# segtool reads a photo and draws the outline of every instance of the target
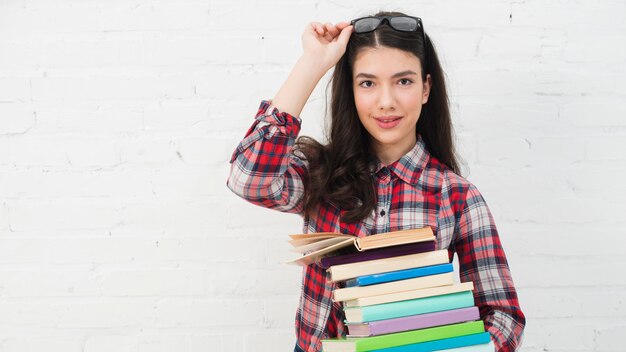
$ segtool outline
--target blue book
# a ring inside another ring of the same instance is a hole
[[[346,287],[364,286],[412,278],[438,274],[452,272],[453,270],[453,266],[450,262],[445,264],[442,264],[396,271],[362,276],[353,279],[345,280]]]
[[[411,344],[388,348],[373,350],[371,352],[429,352],[462,347],[483,344],[488,344],[490,341],[490,336],[488,332],[484,332],[482,333],[474,334],[455,337],[419,343]]]
[[[430,313],[474,306],[474,299],[472,291],[463,291],[461,292],[435,296],[403,301],[394,302],[362,307],[354,307],[344,308],[345,318],[347,323],[359,323],[390,319],[413,315]]]

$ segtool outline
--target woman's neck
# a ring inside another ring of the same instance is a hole
[[[393,163],[409,152],[415,145],[417,141],[416,137],[411,139],[408,139],[402,143],[390,145],[376,143],[375,141],[373,146],[376,154],[380,162],[387,166]]]

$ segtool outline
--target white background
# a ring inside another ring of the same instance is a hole
[[[309,21],[336,22],[374,13],[380,9],[397,10],[422,17],[440,55],[448,81],[459,152],[465,162],[464,175],[482,191],[495,217],[527,321],[523,351],[622,351],[626,327],[626,230],[626,103],[626,3],[622,1],[346,1],[0,0],[0,352],[292,351],[294,340],[294,320],[300,285],[300,268],[282,264],[293,256],[286,242],[288,234],[301,232],[301,218],[256,207],[236,197],[226,187],[230,155],[250,124],[261,100],[273,97],[301,52],[300,34]],[[303,135],[322,137],[325,76],[303,112]]]

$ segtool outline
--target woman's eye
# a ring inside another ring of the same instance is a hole
[[[366,88],[371,87],[372,81],[364,81],[359,84],[361,87],[365,87]],[[369,85],[363,85],[365,84],[371,84]]]
[[[405,79],[401,79],[400,82],[404,82],[403,81],[407,83],[401,85],[408,85],[412,83],[412,80],[404,78]]]

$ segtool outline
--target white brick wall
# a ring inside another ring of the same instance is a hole
[[[248,127],[261,99],[273,97],[301,51],[300,34],[308,21],[345,21],[384,8],[421,16],[440,53],[448,78],[460,152],[467,165],[465,175],[480,188],[494,212],[528,322],[522,351],[624,351],[622,337],[626,332],[625,239],[626,183],[626,6],[623,1],[567,1],[545,0],[511,1],[316,1],[8,0],[0,2],[0,352],[114,352],[290,351],[294,343],[293,322],[300,284],[300,269],[282,263],[293,256],[285,242],[287,234],[301,231],[300,218],[249,205],[229,192],[225,185],[231,152]],[[303,134],[321,137],[324,83],[319,84],[303,113]]]

